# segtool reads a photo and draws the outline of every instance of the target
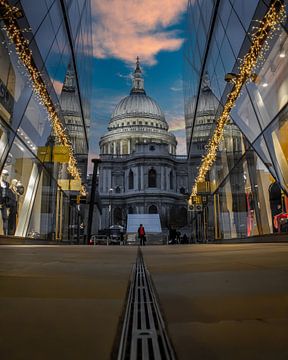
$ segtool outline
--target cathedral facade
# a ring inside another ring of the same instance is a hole
[[[188,191],[187,156],[176,156],[177,141],[175,137],[170,131],[164,115],[156,101],[146,95],[139,59],[137,58],[136,68],[133,74],[132,87],[130,95],[121,100],[112,114],[108,127],[108,131],[100,140],[100,160],[98,189],[102,205],[102,211],[101,228],[107,228],[112,225],[126,225],[127,214],[144,214],[159,213],[163,230],[171,226],[179,228],[187,225],[187,195]]]

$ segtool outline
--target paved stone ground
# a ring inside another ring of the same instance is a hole
[[[242,244],[240,245],[204,245],[160,247],[156,248],[148,247],[143,248],[144,259],[153,278],[170,335],[179,359],[183,360],[197,359],[202,360],[213,359],[260,359],[288,359],[288,244]]]
[[[0,359],[7,360],[28,360],[75,359],[79,360],[94,359],[102,360],[109,359],[116,333],[119,319],[122,313],[128,283],[132,265],[135,261],[137,251],[137,247],[125,247],[37,246],[20,246],[14,247],[0,246]]]
[[[145,261],[152,276],[172,341],[179,360],[196,359],[249,359],[288,359],[288,244],[243,244],[239,245],[204,245],[150,246],[142,247]],[[105,246],[85,247],[81,246],[4,246],[0,247],[0,360],[90,359],[105,360],[110,357],[125,299],[131,268],[136,259],[137,247]]]

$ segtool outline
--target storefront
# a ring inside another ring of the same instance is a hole
[[[68,81],[68,67],[70,78],[72,71],[75,76],[76,71],[72,65],[75,55],[70,48],[60,5],[56,2],[49,8],[29,4],[21,10],[23,14],[19,23],[15,20],[16,27],[31,28],[30,33],[24,30],[21,35],[32,38],[26,52],[31,51],[33,59],[29,70],[24,66],[13,42],[9,38],[5,26],[7,19],[1,20],[0,43],[0,177],[1,184],[0,199],[1,214],[0,219],[0,235],[5,235],[55,240],[68,240],[74,238],[73,227],[78,226],[78,220],[81,210],[75,199],[80,193],[81,187],[81,179],[76,180],[71,170],[71,150],[60,141],[55,126],[55,122],[51,121],[51,113],[40,92],[35,90],[35,79],[31,74],[41,75],[41,84],[45,85],[46,97],[56,110],[61,122],[65,126],[65,109],[62,105],[61,98],[65,91],[65,85]],[[83,142],[80,162],[87,161],[88,146],[86,137]],[[72,170],[77,169],[77,152],[75,144],[69,140],[72,145],[76,162]],[[79,130],[86,134],[84,127],[85,121],[81,119],[82,128],[77,122]],[[36,25],[35,11],[43,22]],[[75,95],[72,93],[74,106],[79,106],[80,100],[75,101]],[[83,167],[82,181],[86,178],[85,163]],[[65,138],[69,139],[69,125],[67,125]],[[83,74],[87,69],[83,60],[82,66]],[[80,91],[76,85],[77,90],[76,97],[80,98]],[[86,22],[87,30],[90,25]],[[81,26],[81,17],[78,22]],[[87,90],[85,94],[91,94]]]
[[[203,225],[209,230],[205,240],[243,238],[288,231],[287,221],[288,215],[287,199],[288,191],[288,143],[287,139],[288,121],[288,75],[287,64],[288,48],[287,25],[286,17],[282,14],[276,27],[267,37],[265,48],[250,80],[245,82],[231,109],[229,119],[223,130],[223,139],[219,146],[216,159],[206,176],[206,180],[209,184],[209,200],[206,210],[208,214],[204,217],[209,220]],[[215,110],[215,120],[219,119],[239,72],[246,54],[253,45],[251,37],[255,23],[259,24],[272,6],[276,8],[274,15],[280,14],[282,2],[278,1],[265,2],[261,0],[247,4],[247,9],[237,2],[229,10],[221,0],[218,9],[214,8],[210,16],[215,19],[213,33],[205,56],[200,63],[204,64],[203,73],[209,73],[211,81],[210,88],[219,105]],[[187,120],[193,119],[194,124],[190,125],[194,131],[190,141],[192,145],[196,135],[195,130],[199,116],[197,107],[193,116],[186,114]],[[195,81],[204,82],[197,75],[201,74],[201,67],[197,74],[195,62],[193,69],[188,67],[187,80],[194,77]],[[196,46],[199,39],[191,34],[191,47]],[[201,91],[198,98],[195,86],[191,93],[201,104]],[[185,103],[189,103],[191,96],[188,89]],[[188,158],[193,159],[193,146]],[[198,195],[206,195],[199,187]],[[191,4],[191,17],[193,12],[195,5]],[[210,138],[215,127],[211,126]],[[287,3],[283,8],[287,13]],[[254,18],[249,19],[253,14]]]

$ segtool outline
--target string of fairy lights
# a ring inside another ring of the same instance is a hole
[[[285,8],[281,0],[275,0],[270,6],[270,7],[266,14],[261,21],[258,22],[258,26],[252,29],[254,32],[251,39],[252,44],[249,50],[244,57],[242,61],[240,61],[239,72],[232,80],[234,84],[232,90],[227,96],[227,100],[224,106],[223,111],[217,121],[215,129],[212,136],[209,140],[206,148],[206,152],[201,161],[199,169],[192,188],[188,203],[192,205],[192,197],[197,195],[197,190],[198,184],[205,181],[205,176],[212,166],[216,159],[217,151],[223,137],[224,129],[225,125],[229,119],[229,115],[237,99],[240,95],[241,89],[246,82],[253,80],[255,76],[254,72],[256,68],[264,59],[264,53],[269,49],[268,41],[279,27],[281,22],[285,19],[286,15]]]
[[[29,47],[29,41],[22,35],[26,30],[20,29],[17,23],[17,19],[23,15],[20,9],[9,4],[7,0],[0,0],[1,12],[1,17],[4,21],[4,26],[2,27],[6,32],[7,36],[12,44],[14,44],[15,50],[19,58],[27,71],[33,90],[38,97],[39,101],[46,109],[55,135],[60,144],[68,148],[69,158],[67,168],[68,173],[72,176],[73,179],[81,181],[81,177],[77,166],[77,162],[74,153],[69,137],[57,113],[56,108],[50,97],[45,84],[35,63],[34,63],[32,51]],[[86,192],[84,186],[82,186],[80,193],[84,196]]]

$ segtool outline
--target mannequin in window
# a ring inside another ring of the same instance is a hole
[[[4,169],[1,174],[0,177],[0,207],[2,219],[3,233],[4,235],[8,235],[8,213],[9,193],[9,186],[8,179],[9,173],[8,171]]]
[[[18,204],[19,197],[24,194],[24,188],[21,182],[14,178],[11,182],[9,194],[9,204],[8,202],[9,207],[8,226],[8,235],[13,235],[15,234],[17,222]]]

